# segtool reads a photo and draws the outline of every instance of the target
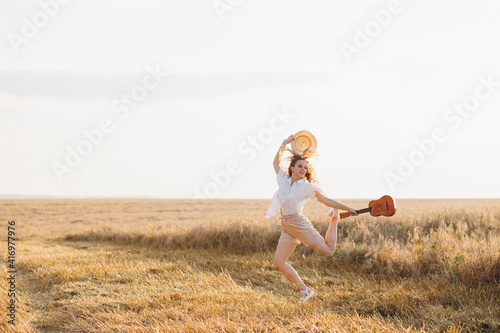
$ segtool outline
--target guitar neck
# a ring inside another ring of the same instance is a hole
[[[357,210],[356,211],[358,215],[361,214],[370,212],[372,209],[372,207],[368,207],[368,208]],[[350,212],[343,212],[345,213],[341,213],[340,216],[341,220],[342,218],[346,218],[352,215],[351,214]]]

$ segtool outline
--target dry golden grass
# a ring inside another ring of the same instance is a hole
[[[267,220],[263,217],[269,200],[83,200],[0,200],[0,210],[3,221],[16,219],[18,281],[16,295],[22,306],[17,311],[17,327],[7,326],[5,317],[0,324],[0,332],[203,332],[207,331],[234,332],[298,331],[367,332],[495,332],[500,330],[500,200],[399,200],[397,214],[390,218],[373,218],[365,214],[339,222],[339,238],[337,250],[332,258],[325,258],[300,245],[289,260],[306,282],[317,294],[303,306],[296,305],[297,291],[272,264],[280,230],[277,217]],[[324,206],[312,201],[303,211],[322,234],[326,231],[327,219]],[[366,206],[367,200],[344,201],[349,205],[361,208]],[[0,302],[7,303],[7,295],[2,284]]]

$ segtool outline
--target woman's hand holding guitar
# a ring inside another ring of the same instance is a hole
[[[349,207],[349,212],[350,212],[352,216],[354,216],[358,215],[356,209]]]

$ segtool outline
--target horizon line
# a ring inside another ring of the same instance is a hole
[[[0,195],[0,200],[19,199],[151,199],[174,200],[270,200],[273,198],[226,198],[228,197],[220,198],[201,198],[179,197],[174,198],[170,197],[146,196],[67,196],[33,195]],[[474,200],[487,199],[491,200],[500,199],[500,197],[398,197],[392,196],[401,200],[455,200],[476,199]],[[370,198],[362,197],[358,197],[354,198],[343,198],[340,200],[371,200]]]

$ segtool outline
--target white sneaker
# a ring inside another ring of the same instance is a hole
[[[304,291],[300,291],[300,295],[299,304],[302,304],[312,297],[314,294],[314,292],[310,289],[308,288]]]

